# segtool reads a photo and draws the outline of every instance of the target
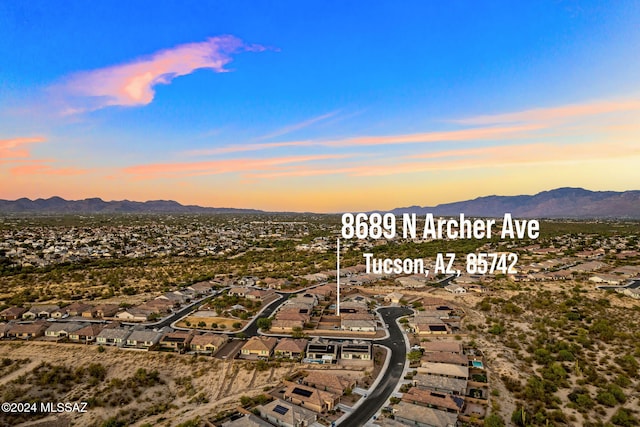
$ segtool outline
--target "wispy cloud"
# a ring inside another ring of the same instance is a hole
[[[594,102],[579,104],[573,104],[556,107],[533,109],[510,113],[491,115],[484,115],[460,119],[452,120],[452,122],[465,125],[483,125],[513,123],[544,122],[579,118],[591,116],[629,111],[640,111],[640,101],[636,100],[622,100],[614,101],[604,100]]]
[[[10,174],[17,176],[49,175],[62,176],[70,176],[86,174],[89,170],[72,167],[55,167],[45,163],[46,161],[42,161],[14,167],[10,169]]]
[[[544,125],[538,124],[502,127],[485,127],[469,129],[434,132],[429,132],[380,136],[363,136],[331,140],[311,140],[243,144],[214,148],[188,151],[184,154],[195,156],[225,154],[241,152],[266,150],[284,147],[343,147],[393,145],[461,141],[478,141],[495,140],[509,138],[526,137],[530,136],[532,131],[543,129]]]
[[[255,171],[247,173],[247,177],[257,179],[292,177],[304,177],[326,175],[343,175],[355,177],[376,176],[384,176],[414,173],[454,170],[464,170],[485,168],[518,167],[530,165],[548,165],[640,156],[640,147],[628,142],[617,142],[606,144],[594,143],[560,145],[549,143],[537,143],[507,146],[497,146],[443,150],[387,159],[383,161],[353,164],[349,166],[330,164],[323,167],[302,167],[298,165],[286,165],[276,170]]]
[[[209,161],[195,162],[163,163],[131,166],[123,169],[124,172],[142,178],[171,177],[182,175],[194,176],[197,175],[210,175],[254,171],[272,171],[285,165],[299,164],[316,161],[342,159],[351,156],[347,155],[329,154],[331,155],[318,155],[296,156],[279,157],[262,159],[252,158],[243,158]]]
[[[323,142],[317,144],[332,147],[370,146],[385,145],[412,144],[436,142],[465,141],[512,138],[515,134],[537,130],[544,127],[541,125],[519,125],[521,126],[498,127],[488,127],[447,131],[406,134],[383,136],[366,136],[349,138]]]
[[[174,78],[187,75],[199,69],[210,69],[218,73],[230,71],[224,67],[232,60],[231,54],[241,51],[263,51],[265,47],[258,45],[250,45],[233,36],[226,35],[210,38],[203,42],[185,44],[157,52],[149,56],[131,62],[95,70],[78,73],[69,77],[66,82],[53,89],[61,91],[67,105],[67,114],[95,110],[110,106],[139,106],[151,103],[155,94],[154,87],[159,84],[169,84]]]
[[[259,138],[263,140],[277,137],[281,136],[303,129],[312,125],[319,122],[326,120],[335,116],[339,111],[335,111],[323,115],[312,118],[302,122],[287,126],[277,130],[274,132],[263,136]]]
[[[35,143],[40,143],[45,141],[45,138],[41,137],[18,137],[20,138],[4,139],[0,140],[0,159],[6,159],[27,158],[31,155],[29,149],[23,147]]]

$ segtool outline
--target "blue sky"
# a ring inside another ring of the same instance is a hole
[[[602,2],[547,1],[535,2],[231,2],[14,2],[0,3],[0,175],[15,184],[0,191],[1,198],[64,196],[68,198],[101,197],[108,199],[170,199],[203,205],[325,211],[388,208],[412,204],[432,204],[489,194],[530,193],[564,185],[617,190],[632,189],[634,165],[639,165],[640,3],[628,1]],[[616,176],[594,178],[593,168],[623,170]]]

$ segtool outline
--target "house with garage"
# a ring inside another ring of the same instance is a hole
[[[59,339],[68,338],[69,334],[80,329],[86,325],[76,322],[54,322],[47,328],[45,332],[45,336],[51,338]]]
[[[274,353],[275,357],[293,359],[299,359],[304,357],[305,351],[308,343],[308,339],[281,338],[274,349]]]
[[[213,355],[219,351],[221,347],[225,345],[229,339],[227,335],[221,334],[206,333],[204,334],[194,335],[191,340],[190,344],[190,350],[199,353],[204,354]]]
[[[249,339],[241,349],[241,356],[248,358],[269,358],[273,353],[274,348],[277,344],[277,339],[273,337],[260,337],[256,336]]]

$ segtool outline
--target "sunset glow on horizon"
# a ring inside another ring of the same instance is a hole
[[[184,204],[286,211],[338,212],[439,204],[483,196],[527,194],[567,186],[620,191],[638,189],[640,158],[640,6],[637,2],[563,2],[515,3],[507,1],[482,5],[476,2],[387,4],[325,2],[269,4],[263,3],[138,2],[129,13],[122,13],[120,3],[14,3],[1,5],[0,46],[4,66],[0,68],[0,163],[0,199],[63,197],[67,199],[144,200],[171,199]]]

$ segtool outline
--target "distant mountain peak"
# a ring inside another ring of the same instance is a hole
[[[408,207],[394,209],[390,212],[397,214],[406,213],[415,213],[422,214],[431,213],[442,216],[456,216],[462,213],[469,216],[488,217],[501,217],[508,212],[518,217],[526,218],[619,218],[640,219],[640,191],[627,191],[623,192],[605,191],[592,191],[577,187],[563,187],[540,192],[534,195],[500,196],[495,195],[478,197],[472,200],[437,205],[432,207]]]

